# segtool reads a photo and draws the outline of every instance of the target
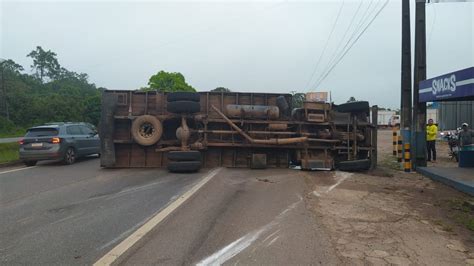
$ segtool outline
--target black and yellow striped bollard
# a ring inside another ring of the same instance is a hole
[[[392,127],[392,136],[393,152],[393,156],[396,156],[397,154],[397,127]]]
[[[410,149],[410,143],[405,143],[404,146],[404,171],[406,172],[410,172],[411,170],[411,166]]]
[[[403,156],[402,149],[403,145],[402,136],[400,135],[398,135],[397,148],[397,161],[398,163],[402,163]]]

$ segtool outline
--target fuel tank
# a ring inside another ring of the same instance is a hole
[[[231,104],[226,106],[226,110],[227,116],[235,118],[244,118],[265,119],[279,119],[279,108],[276,106],[254,105],[239,105]]]

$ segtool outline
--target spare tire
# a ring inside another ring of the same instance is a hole
[[[200,95],[199,93],[189,92],[172,92],[174,93],[169,93],[167,96],[167,100],[168,102],[183,101],[187,101],[200,102]]]
[[[369,170],[371,165],[371,160],[369,159],[363,159],[359,160],[343,161],[337,163],[336,165],[336,169],[338,170],[345,171],[360,171]]]
[[[288,108],[289,110],[289,105],[284,96],[281,95],[276,98],[276,103],[277,107],[281,110],[282,113],[287,114]]]
[[[181,114],[182,113],[188,113],[188,114],[200,112],[200,104],[199,102],[191,101],[175,101],[173,102],[168,102],[167,107],[167,111],[173,113]]]
[[[201,161],[201,153],[198,151],[169,151],[167,155],[169,160],[176,161]]]
[[[177,162],[175,161],[171,161],[173,162],[169,162],[167,167],[170,172],[180,173],[184,173],[197,172],[201,167],[201,162],[199,161],[181,161]]]
[[[359,101],[355,102],[350,102],[342,104],[339,105],[335,107],[335,110],[339,112],[348,113],[357,113],[362,112],[369,113],[370,111],[369,103],[366,101]]]
[[[143,115],[136,118],[132,123],[131,131],[133,139],[139,144],[145,146],[149,146],[154,144],[158,142],[162,136],[163,130],[161,122],[155,117],[150,115]]]

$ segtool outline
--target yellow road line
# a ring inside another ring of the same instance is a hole
[[[137,230],[111,250],[96,262],[95,261],[94,266],[110,265],[115,262],[115,261],[155,227],[160,223],[170,214],[180,206],[195,193],[208,182],[219,172],[221,168],[218,168],[213,170],[199,182],[189,190],[182,195],[177,199],[153,217],[146,223],[139,228]]]

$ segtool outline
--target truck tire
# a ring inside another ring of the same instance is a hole
[[[171,113],[181,114],[184,113],[190,114],[200,112],[200,104],[199,102],[191,101],[176,101],[172,102],[168,102],[167,107],[167,111]]]
[[[336,111],[344,113],[359,113],[361,112],[370,113],[370,109],[369,104],[367,101],[359,101],[355,102],[351,102],[342,104],[335,107]]]
[[[168,102],[185,101],[200,102],[200,97],[199,93],[189,92],[172,92],[174,93],[169,93],[167,96],[167,100]]]
[[[344,161],[339,162],[336,164],[336,168],[337,170],[346,171],[360,171],[369,170],[371,165],[371,163],[370,159],[364,159],[360,160]]]
[[[170,172],[179,173],[185,173],[198,172],[201,167],[201,162],[199,161],[171,161],[173,162],[169,162],[167,167]]]
[[[167,155],[169,160],[174,161],[201,161],[201,153],[198,151],[169,151]]]
[[[304,119],[304,109],[302,108],[294,108],[291,113],[291,116],[294,120],[299,121],[303,121]]]
[[[149,146],[154,144],[158,142],[162,135],[163,131],[162,125],[160,121],[156,117],[149,115],[143,115],[136,118],[132,123],[131,131],[133,139],[139,144],[143,146]]]
[[[280,111],[286,115],[289,108],[289,105],[284,96],[278,96],[276,99],[276,104]]]

